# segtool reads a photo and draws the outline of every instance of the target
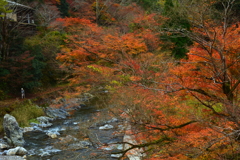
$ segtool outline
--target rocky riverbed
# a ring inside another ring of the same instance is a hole
[[[106,160],[115,159],[122,155],[116,154],[112,154],[112,152],[123,150],[123,144],[117,144],[117,142],[122,142],[124,134],[123,133],[124,127],[122,121],[114,117],[108,117],[108,109],[104,107],[100,109],[95,106],[93,102],[86,105],[85,101],[88,101],[94,97],[89,94],[83,98],[76,98],[66,101],[64,98],[57,102],[54,99],[53,104],[59,103],[63,106],[57,109],[49,108],[45,109],[46,116],[38,117],[37,119],[40,123],[31,123],[31,127],[22,128],[14,127],[18,130],[13,134],[19,134],[14,137],[18,139],[12,141],[8,139],[13,139],[8,136],[3,139],[1,145],[0,159],[13,160],[23,159],[34,160],[74,159],[83,160],[89,159]],[[100,114],[107,116],[98,121],[97,119]],[[15,119],[8,114],[6,118]],[[21,134],[23,135],[21,140]]]
[[[12,126],[9,124],[15,124],[11,127],[12,133],[7,130],[5,138],[1,140],[0,145],[1,150],[0,155],[0,159],[12,160],[16,159],[17,160],[25,159],[30,160],[62,160],[66,159],[75,160],[89,160],[87,159],[95,160],[114,160],[121,156],[121,154],[113,154],[113,152],[118,152],[125,149],[123,145],[118,143],[123,141],[128,135],[125,135],[126,123],[115,117],[110,117],[108,113],[108,107],[97,108],[95,104],[100,103],[89,94],[88,94],[83,97],[70,99],[69,100],[61,99],[57,101],[55,100],[52,101],[52,107],[45,109],[46,116],[38,117],[37,119],[39,123],[31,123],[31,127],[19,128],[14,119],[16,119],[10,115],[5,115],[7,119],[11,119],[11,121],[3,125]],[[142,155],[137,151],[134,156],[130,156],[129,159],[140,160]],[[61,106],[57,109],[53,107],[56,104]],[[15,135],[12,137],[9,135]],[[128,141],[131,141],[131,137]]]

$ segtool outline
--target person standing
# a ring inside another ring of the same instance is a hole
[[[23,88],[21,88],[21,95],[22,99],[25,98],[25,92]]]

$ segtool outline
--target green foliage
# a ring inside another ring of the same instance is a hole
[[[156,11],[160,9],[161,7],[159,3],[159,0],[133,0],[142,6],[145,10],[154,11]]]
[[[56,83],[58,78],[64,75],[62,71],[60,70],[59,69],[59,65],[56,61],[56,56],[60,51],[60,47],[63,43],[64,45],[64,40],[66,37],[66,35],[57,31],[45,31],[44,34],[39,34],[29,38],[25,40],[25,45],[28,50],[33,50],[34,53],[38,53],[35,56],[36,59],[33,62],[33,68],[39,72],[35,72],[35,77],[38,80],[39,84],[35,84],[31,83],[27,85],[32,85],[32,86],[41,84],[41,85],[45,86],[49,86],[57,84]]]
[[[170,37],[171,43],[172,41],[175,45],[173,49],[172,50],[172,55],[176,58],[178,59],[183,58],[185,57],[187,52],[188,52],[187,47],[188,46],[192,45],[192,41],[187,37],[176,37],[172,36]]]
[[[8,94],[9,92],[7,83],[3,81],[3,82],[0,83],[0,100],[3,100],[9,97]]]
[[[42,76],[42,71],[45,67],[44,58],[41,52],[41,48],[38,46],[25,48],[26,51],[24,51],[23,46],[21,47],[12,48],[12,53],[15,53],[15,56],[9,58],[0,65],[0,77],[1,81],[6,82],[7,85],[4,86],[0,85],[0,89],[4,90],[5,94],[10,89],[13,93],[14,92],[18,91],[21,87],[27,88],[25,89],[31,90],[36,87],[40,86],[40,81],[43,75]],[[19,48],[19,50],[17,53],[17,48]]]
[[[29,121],[29,125],[31,123],[33,123],[39,124],[40,123],[37,119],[33,118],[35,119],[30,119]]]
[[[23,101],[21,102],[17,100],[11,106],[7,105],[7,107],[4,106],[0,107],[0,132],[4,131],[3,130],[3,125],[2,127],[3,122],[3,118],[5,114],[9,114],[15,117],[21,127],[29,126],[30,122],[37,121],[33,119],[35,119],[40,116],[43,116],[44,114],[44,112],[42,108],[37,106],[38,105],[33,104],[30,100]]]
[[[24,44],[27,46],[29,46],[33,47],[37,45],[41,46],[41,47],[43,54],[49,55],[56,54],[58,52],[59,52],[60,45],[64,43],[64,39],[66,39],[66,35],[65,34],[58,31],[49,31],[47,30],[40,34],[35,35],[26,39],[25,40]]]
[[[130,32],[133,32],[143,27],[138,23],[130,23],[129,26]]]
[[[0,77],[4,77],[10,74],[9,70],[5,68],[0,68]]]
[[[60,12],[61,17],[65,18],[63,17],[69,17],[70,16],[69,11],[69,4],[65,1],[67,0],[60,0],[59,4],[57,4],[57,7]]]
[[[42,53],[41,48],[40,46],[33,46],[35,47],[30,47],[28,48],[31,53],[32,56],[34,56],[34,58],[31,62],[31,69],[25,72],[25,74],[29,76],[29,77],[26,82],[23,83],[23,87],[28,89],[30,90],[34,88],[39,87],[41,85],[40,81],[42,77],[43,76],[42,71],[44,68],[46,64],[44,61],[44,58]]]
[[[9,38],[7,43],[11,44],[9,50],[9,55],[5,60],[0,63],[0,79],[2,83],[0,86],[0,89],[4,92],[5,96],[8,92],[15,92],[19,90],[19,88],[24,86],[23,84],[28,82],[32,76],[31,72],[32,66],[32,62],[33,56],[28,53],[30,52],[25,52],[23,44],[24,38],[25,37],[19,36],[15,36],[19,34],[17,30],[14,30],[9,34],[10,38]],[[5,84],[4,86],[2,85]]]
[[[0,79],[1,82],[0,87],[0,100],[3,100],[11,96],[8,95],[8,93],[9,93],[11,88],[9,84],[10,84],[7,79],[5,81],[1,76]]]
[[[105,88],[109,91],[114,92],[112,91],[116,91],[116,88],[115,87],[110,85],[106,85]]]
[[[6,93],[9,91],[15,92],[19,90],[22,86],[23,83],[27,82],[27,80],[31,77],[31,73],[30,75],[29,71],[31,67],[31,60],[33,59],[29,54],[25,53],[22,54],[17,57],[19,58],[12,57],[14,58],[8,58],[7,61],[5,61],[0,64],[1,72],[2,73],[0,77],[1,83],[0,89],[4,90],[5,94]]]
[[[8,2],[4,0],[0,0],[0,13],[11,13],[13,11],[7,7],[8,3]],[[0,17],[5,17],[3,16],[5,15],[1,14]]]
[[[174,4],[173,4],[172,0],[166,0],[164,4],[163,16],[164,15],[171,15],[173,11]]]
[[[96,72],[101,73],[103,72],[98,68],[91,65],[89,65],[86,67]]]
[[[41,51],[41,46],[35,46],[32,50],[33,56],[34,54],[34,59],[32,61],[32,66],[33,70],[32,71],[35,79],[38,80],[42,77],[42,72],[40,71],[44,68],[45,64],[44,61],[44,57]]]
[[[0,100],[3,100],[9,97],[10,96],[8,96],[6,91],[0,89]]]
[[[119,81],[114,80],[109,83],[111,84],[119,86],[122,86],[123,84]]]
[[[187,17],[185,18],[181,14],[181,17],[176,9],[175,11],[175,7],[174,4],[172,0],[166,0],[164,4],[164,8],[163,15],[164,15],[169,18],[163,25],[162,27],[174,30],[182,30],[182,31],[186,30],[190,30],[190,26],[191,28],[189,21],[188,22]],[[173,33],[175,34],[167,35],[163,35],[161,38],[163,41],[172,43],[174,45],[171,50],[171,54],[176,58],[178,59],[183,58],[185,57],[187,52],[188,52],[187,47],[188,46],[192,45],[192,41],[186,36],[184,36],[180,33]],[[164,44],[163,48],[169,47],[169,46]]]
[[[7,84],[4,88],[0,84],[0,90],[2,90],[6,95],[8,91],[14,92],[19,91],[19,88],[24,87],[29,91],[41,86],[43,82],[45,86],[49,86],[46,84],[56,84],[56,81],[61,74],[59,71],[59,67],[55,60],[56,56],[60,49],[60,45],[64,43],[65,35],[57,31],[44,31],[44,33],[36,35],[36,36],[24,38],[26,37],[16,36],[19,32],[15,31],[11,33],[11,37],[16,37],[13,39],[11,39],[11,43],[9,51],[11,56],[6,59],[5,61],[0,63],[0,78],[1,82],[6,82]]]
[[[121,86],[130,82],[131,82],[131,75],[126,75],[128,74],[124,75],[118,75],[119,81],[116,81],[120,84],[118,85]]]
[[[24,49],[24,45],[23,45],[25,37],[21,36],[20,35],[19,31],[18,30],[14,30],[10,32],[9,38],[9,42],[8,42],[10,45],[9,49],[9,53],[11,53],[11,56],[18,56],[22,54],[25,50]],[[12,38],[13,37],[15,38]]]
[[[16,105],[14,111],[11,112],[11,115],[15,117],[21,127],[24,127],[29,126],[30,119],[34,119],[40,116],[43,116],[44,114],[44,113],[43,109],[39,107],[34,104],[29,100],[25,100],[27,101],[23,101],[25,102],[21,104],[14,104]]]

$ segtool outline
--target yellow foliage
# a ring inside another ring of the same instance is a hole
[[[87,68],[92,69],[92,70],[97,72],[102,73],[102,71],[98,68],[91,65],[88,65]]]

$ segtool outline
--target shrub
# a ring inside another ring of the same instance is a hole
[[[38,105],[32,104],[33,103],[29,100],[25,101],[24,103],[20,104],[16,104],[14,105],[19,105],[15,107],[14,112],[13,110],[10,114],[15,117],[18,122],[20,127],[24,127],[29,126],[29,120],[32,119],[36,118],[40,116],[43,116],[44,114],[44,112],[42,108],[37,106]]]

